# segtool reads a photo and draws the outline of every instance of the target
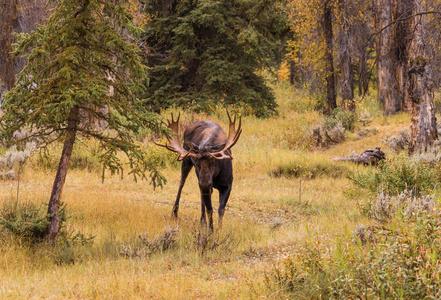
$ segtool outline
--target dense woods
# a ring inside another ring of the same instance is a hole
[[[154,111],[173,106],[189,107],[201,111],[208,111],[215,105],[236,105],[249,108],[254,115],[265,116],[277,111],[273,93],[265,81],[264,71],[274,72],[281,68],[288,68],[290,84],[309,89],[316,97],[316,107],[329,115],[338,105],[351,111],[355,111],[354,89],[362,96],[369,92],[369,86],[378,88],[378,102],[383,106],[385,115],[411,110],[409,85],[412,59],[417,56],[421,57],[432,66],[431,77],[435,85],[439,82],[439,69],[432,67],[440,60],[437,52],[439,20],[437,10],[439,5],[436,1],[424,2],[416,0],[372,1],[319,0],[306,3],[299,1],[185,1],[181,2],[155,1],[134,1],[130,7],[137,17],[135,21],[145,32],[136,40],[144,63],[148,68],[149,78],[143,79],[147,89],[137,96],[143,99],[145,108]],[[44,24],[47,14],[45,3],[38,1],[6,1],[1,8],[3,29],[0,36],[4,42],[1,47],[0,63],[4,70],[1,75],[2,94],[13,87],[16,75],[24,66],[24,59],[10,54],[15,37],[12,32],[30,32],[38,22]],[[428,46],[423,55],[416,54],[415,39],[419,39]],[[128,41],[136,38],[126,35]]]
[[[441,299],[441,185],[441,140],[439,134],[441,67],[441,1],[435,0],[5,0],[0,3],[0,249],[0,298],[223,299]],[[197,176],[187,176],[193,165]],[[205,209],[210,219],[207,227]]]

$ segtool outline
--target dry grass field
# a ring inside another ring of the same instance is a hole
[[[368,199],[369,193],[355,187],[347,175],[373,167],[367,167],[332,161],[332,157],[341,157],[379,146],[389,155],[393,151],[380,141],[388,134],[394,134],[409,127],[410,118],[405,113],[385,119],[376,106],[373,95],[359,102],[362,110],[369,111],[374,121],[366,127],[376,128],[375,134],[360,138],[355,137],[357,130],[364,128],[360,123],[353,132],[347,132],[345,142],[322,149],[314,149],[305,142],[296,143],[305,138],[308,128],[322,120],[322,115],[308,109],[308,100],[301,94],[284,87],[277,87],[277,95],[280,106],[280,114],[277,118],[261,119],[243,116],[243,134],[233,150],[234,184],[221,231],[217,231],[217,217],[215,213],[215,233],[209,236],[199,224],[200,208],[199,191],[195,174],[191,173],[184,188],[178,221],[170,218],[180,176],[179,165],[170,162],[161,170],[169,182],[163,187],[155,189],[145,181],[134,182],[130,176],[106,176],[103,183],[100,172],[75,169],[69,171],[62,198],[67,205],[66,231],[73,234],[80,232],[86,236],[95,236],[90,243],[59,246],[52,249],[44,245],[33,246],[5,231],[0,231],[0,298],[5,299],[275,299],[287,297],[284,291],[277,288],[268,288],[268,276],[285,260],[298,252],[307,240],[319,241],[330,247],[349,240],[358,224],[369,224],[373,222],[364,216],[358,207],[359,202]],[[18,206],[31,202],[38,204],[48,201],[55,172],[39,166],[36,158],[30,158],[18,180],[5,180],[0,182],[0,206],[15,205],[19,188]],[[137,235],[145,232],[151,240],[164,234],[167,229],[178,228],[174,246],[149,253]],[[300,177],[272,176],[270,171],[287,164],[301,166],[305,171]],[[224,128],[227,120],[223,110],[210,117]],[[205,115],[183,114],[184,120],[208,118]],[[167,156],[165,148],[151,148],[160,156]],[[298,298],[314,298],[306,292],[297,294]],[[218,192],[213,193],[214,205],[218,206]],[[170,112],[163,112],[164,119]]]

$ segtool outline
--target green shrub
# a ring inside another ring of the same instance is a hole
[[[346,176],[352,172],[350,168],[345,164],[335,164],[335,162],[329,161],[320,160],[308,161],[303,160],[302,162],[296,161],[291,162],[286,164],[277,166],[269,171],[270,176],[277,177],[288,177],[312,179],[317,177],[326,176],[334,178],[338,178]]]
[[[436,205],[433,195],[420,196],[418,197],[414,196],[411,191],[406,190],[395,196],[391,196],[387,194],[380,193],[366,202],[359,203],[362,213],[369,218],[371,218],[381,222],[388,222],[397,214],[409,219],[414,218],[421,213],[430,213],[435,209]]]
[[[307,241],[305,246],[276,266],[266,277],[266,286],[272,295],[279,293],[281,298],[330,299],[439,299],[441,295],[441,270],[439,263],[441,256],[441,222],[438,213],[422,213],[412,220],[397,217],[389,228],[383,227],[368,227],[370,235],[360,244],[361,236],[357,236],[358,242],[341,241],[336,247],[328,247],[319,239],[315,241]]]
[[[382,140],[383,143],[387,145],[393,150],[398,153],[399,152],[409,147],[410,141],[410,135],[409,131],[405,130],[401,130],[400,129],[399,134],[395,135],[386,134],[386,135]]]
[[[342,265],[332,283],[332,289],[335,297],[344,298],[354,297],[381,299],[439,299],[441,295],[441,270],[438,263],[441,258],[441,224],[438,216],[431,214],[418,215],[416,222],[410,224],[408,219],[403,219],[394,225],[397,229],[391,230],[387,235],[383,232],[375,237],[376,243],[361,248],[361,256],[354,245],[341,249]]]
[[[313,148],[310,137],[311,128],[315,127],[321,124],[322,120],[322,115],[315,111],[309,111],[302,113],[292,113],[286,116],[285,118],[275,119],[270,128],[264,128],[267,130],[260,130],[259,135],[263,133],[276,145],[290,149],[308,149]]]
[[[27,202],[19,203],[14,200],[4,202],[2,207],[0,210],[0,224],[6,232],[8,232],[17,238],[27,242],[31,245],[43,242],[46,234],[49,223],[47,220],[47,205],[45,204],[38,205],[32,202]],[[66,204],[61,203],[59,214],[59,240],[58,244],[67,246],[76,245],[84,245],[90,242],[95,237],[85,237],[82,233],[68,232],[65,225],[67,218]]]
[[[271,272],[265,275],[265,281],[266,287],[272,295],[280,294],[281,299],[288,298],[282,296],[287,295],[292,299],[327,299],[331,298],[331,279],[326,269],[326,258],[329,254],[329,249],[320,241],[313,242],[308,240],[305,245],[299,248],[297,252],[289,257],[285,258],[282,262],[275,266]]]
[[[49,223],[45,214],[43,212],[45,207],[39,206],[32,202],[25,202],[20,204],[13,200],[13,201],[4,202],[0,212],[0,224],[3,228],[5,230],[11,233],[12,235],[21,239],[27,240],[33,243],[39,243],[44,239]],[[65,222],[65,206],[62,206],[60,210],[60,226]]]
[[[329,130],[333,128],[339,123],[341,123],[344,128],[349,131],[353,131],[355,128],[356,124],[358,120],[358,116],[357,113],[353,112],[340,108],[335,108],[331,116],[326,118],[324,122],[325,128]]]
[[[390,195],[396,195],[406,190],[410,190],[415,195],[419,195],[423,192],[430,192],[434,190],[436,186],[436,174],[434,168],[431,168],[429,164],[418,161],[413,161],[403,155],[401,155],[394,158],[380,161],[376,169],[365,169],[365,171],[360,171],[350,178],[358,186],[374,193],[383,192]]]

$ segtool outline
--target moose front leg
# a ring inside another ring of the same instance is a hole
[[[210,189],[208,193],[206,192],[204,193],[201,189],[201,224],[205,224],[206,226],[206,222],[205,211],[206,211],[208,218],[209,228],[212,233],[213,229],[213,209],[212,205],[211,196],[212,189]]]
[[[180,197],[181,197],[181,193],[184,186],[186,180],[193,166],[190,159],[186,159],[182,161],[181,170],[181,174],[178,191],[174,206],[173,207],[172,214],[172,218],[177,218],[178,214]]]
[[[226,186],[223,186],[219,188],[219,206],[218,213],[219,215],[218,224],[220,230],[222,227],[222,220],[225,212],[225,208],[229,198],[232,187],[231,183],[230,185]]]

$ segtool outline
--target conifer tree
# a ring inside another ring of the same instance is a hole
[[[11,137],[14,131],[26,128],[32,132],[29,138],[37,136],[43,140],[45,145],[58,140],[64,144],[48,207],[48,240],[52,243],[56,242],[59,230],[59,216],[60,198],[75,140],[78,135],[96,139],[101,143],[101,162],[113,172],[123,170],[124,163],[117,157],[117,152],[122,151],[127,155],[132,175],[144,177],[148,171],[154,185],[162,184],[164,179],[153,166],[147,164],[141,147],[136,144],[133,137],[147,128],[155,130],[162,130],[155,115],[146,112],[135,95],[144,89],[140,82],[146,78],[145,67],[137,53],[138,49],[126,41],[124,34],[138,34],[140,30],[132,25],[132,16],[128,10],[129,0],[50,0],[48,5],[54,5],[47,26],[38,26],[36,30],[28,34],[20,34],[15,49],[15,54],[20,54],[27,58],[27,64],[18,76],[16,86],[6,94],[4,106],[5,114],[2,118],[2,137]],[[89,117],[101,121],[104,128],[90,126]]]
[[[212,104],[247,106],[258,116],[264,116],[275,111],[276,107],[275,99],[271,89],[267,86],[260,71],[276,61],[282,54],[282,37],[287,30],[282,1],[250,0],[186,0],[182,1],[172,0],[146,0],[145,11],[150,18],[144,29],[143,42],[147,49],[144,53],[146,63],[149,67],[151,81],[146,94],[146,106],[157,110],[173,105],[184,106],[190,104],[199,109],[208,110]]]

